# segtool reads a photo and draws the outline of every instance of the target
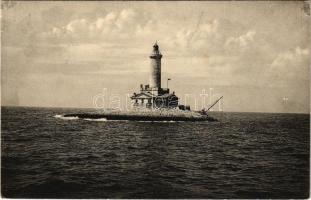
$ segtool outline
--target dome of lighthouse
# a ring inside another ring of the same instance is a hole
[[[158,50],[158,46],[159,47],[157,43],[157,41],[153,46],[154,50]]]
[[[161,58],[162,56],[159,50],[159,45],[158,47],[157,41],[153,46],[153,50],[151,54],[150,58],[155,58],[156,57]]]

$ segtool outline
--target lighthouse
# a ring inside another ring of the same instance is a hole
[[[150,86],[153,90],[157,90],[157,91],[161,89],[161,60],[162,56],[159,50],[159,45],[158,47],[157,41],[153,46],[153,50],[150,56],[151,61],[150,70],[150,78],[149,82]]]
[[[130,98],[133,100],[134,106],[149,108],[176,108],[178,105],[178,98],[175,94],[175,92],[171,93],[170,92],[169,88],[161,88],[161,61],[162,55],[160,52],[157,42],[153,45],[153,49],[151,54],[149,57],[151,62],[150,67],[149,84],[145,85],[141,84],[139,92],[133,94]]]

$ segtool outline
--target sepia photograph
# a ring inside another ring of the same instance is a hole
[[[64,1],[42,0],[35,1],[1,0],[1,198],[45,199],[310,199],[310,8],[310,1],[96,1],[88,0]]]

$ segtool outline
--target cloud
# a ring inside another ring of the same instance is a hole
[[[177,32],[177,33],[170,36],[165,42],[169,44],[169,45],[172,49],[183,50],[183,54],[188,54],[192,52],[196,52],[201,51],[208,48],[212,42],[216,40],[218,41],[219,39],[217,35],[219,32],[218,27],[219,29],[219,21],[216,19],[211,22],[207,23],[203,23],[199,24],[195,27],[187,27],[183,28]]]
[[[250,42],[251,44],[254,40],[254,37],[256,33],[255,31],[251,30],[243,34],[238,37],[230,37],[226,40],[225,45],[227,49],[232,49],[236,50],[238,49],[243,50],[247,49],[248,46],[249,48]]]
[[[196,26],[192,27],[186,27],[180,30],[165,40],[165,43],[168,43],[171,50],[176,50],[184,56],[186,55],[195,57],[202,56],[206,57],[215,56],[232,57],[232,55],[236,55],[241,52],[252,48],[254,43],[256,42],[256,30],[250,30],[238,23],[232,22],[228,20],[220,19],[214,19],[209,21],[200,23]]]
[[[308,48],[303,49],[300,47],[295,47],[297,48],[293,50],[280,53],[278,55],[273,61],[271,64],[271,70],[274,76],[274,77],[279,78],[286,79],[286,80],[290,79],[299,80],[297,79],[309,80],[309,75],[310,57],[310,53]]]
[[[309,49],[301,49],[300,47],[296,47],[296,49],[292,51],[289,51],[281,53],[278,55],[271,65],[275,68],[278,67],[283,67],[281,68],[288,67],[288,64],[305,62],[306,64],[306,58],[308,58],[309,54]],[[292,66],[293,67],[296,65]]]
[[[268,73],[271,63],[274,63],[273,66],[282,65],[277,63],[285,62],[287,54],[278,54],[279,51],[274,43],[268,40],[270,38],[258,30],[246,26],[234,20],[219,18],[200,19],[198,23],[186,23],[181,26],[176,25],[171,21],[167,21],[134,9],[125,8],[120,10],[111,10],[107,13],[98,15],[92,18],[77,15],[61,25],[51,24],[50,30],[40,35],[43,42],[41,45],[33,45],[30,49],[34,59],[51,63],[56,61],[66,63],[93,62],[101,62],[106,65],[116,59],[126,62],[132,58],[139,61],[137,65],[142,66],[148,62],[148,54],[151,49],[151,43],[155,40],[159,40],[161,51],[163,51],[165,58],[170,58],[171,71],[186,69],[190,66],[200,73],[190,73],[189,76],[200,76],[208,74],[230,78],[231,76],[235,84],[260,84],[261,74]],[[51,57],[49,52],[57,52],[55,46],[60,46],[61,54],[52,54],[56,56]],[[295,54],[304,54],[304,50],[299,48]],[[275,71],[282,70],[277,67],[272,67]],[[241,81],[234,81],[234,76]],[[131,60],[132,64],[136,61]],[[40,54],[35,52],[44,52]],[[29,49],[28,45],[25,49]]]
[[[100,42],[97,40],[108,42],[114,42],[119,39],[127,39],[131,38],[136,35],[144,35],[145,32],[151,33],[151,21],[144,20],[145,14],[139,14],[132,9],[124,9],[119,12],[110,12],[103,16],[100,16],[94,20],[91,20],[83,18],[79,18],[68,22],[65,26],[57,27],[53,27],[47,32],[42,33],[40,37],[44,40],[49,39],[53,39],[59,42],[69,41],[73,43],[78,42]]]
[[[262,68],[270,63],[270,56],[265,56],[268,52],[266,46],[271,46],[264,40],[260,40],[255,30],[249,29],[231,21],[220,19],[214,19],[200,24],[196,27],[184,28],[176,33],[176,38],[172,37],[166,41],[170,44],[171,52],[175,51],[172,57],[175,57],[179,67],[178,68],[188,69],[190,66],[195,69],[196,73],[192,73],[197,76],[222,77],[221,79],[224,84],[228,84],[228,79],[231,85],[254,85],[259,84],[256,77],[252,76],[255,74],[259,74],[262,70]],[[192,58],[198,59],[199,63],[197,63]]]

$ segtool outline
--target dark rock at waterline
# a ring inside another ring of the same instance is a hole
[[[141,121],[218,121],[218,120],[207,115],[194,115],[196,116],[190,115],[183,115],[156,113],[148,114],[150,113],[143,113],[139,114],[135,113],[131,114],[131,113],[124,114],[126,113],[120,114],[114,113],[106,114],[108,113],[103,114],[93,113],[74,113],[72,114],[65,114],[64,117],[77,117],[81,119],[99,119],[104,118],[108,120],[120,120]]]

